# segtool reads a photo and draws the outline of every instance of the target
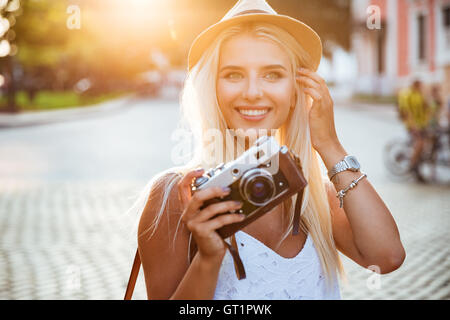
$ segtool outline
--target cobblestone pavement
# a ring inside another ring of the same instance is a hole
[[[133,218],[123,215],[132,203],[131,195],[144,187],[136,183],[80,184],[59,183],[43,185],[28,182],[4,181],[0,188],[0,238],[0,299],[122,299],[135,250],[136,243],[132,232]],[[450,299],[449,217],[450,213],[448,200],[434,187],[415,187],[411,193],[401,192],[398,185],[392,184],[381,187],[380,194],[394,213],[408,257],[401,268],[390,274],[379,276],[361,267],[344,257],[344,264],[348,279],[347,284],[340,282],[343,299]],[[135,299],[145,299],[146,295],[141,271],[134,296]],[[426,196],[426,201],[416,200]]]
[[[133,202],[135,195],[145,186],[145,181],[113,179],[104,182],[68,181],[16,178],[8,176],[0,181],[0,299],[122,299],[136,248],[134,229],[136,220],[124,214]],[[377,164],[370,163],[369,158],[380,156],[363,152],[359,158],[368,164],[369,179],[393,214],[398,226],[408,256],[400,269],[389,274],[379,276],[361,267],[344,257],[344,265],[348,276],[347,284],[340,282],[343,299],[450,299],[450,251],[449,247],[450,211],[449,188],[391,181]],[[133,299],[146,299],[142,270],[141,270]],[[355,149],[357,145],[343,132],[344,146]],[[338,122],[352,114],[344,110],[337,115]],[[377,113],[370,122],[383,121],[383,116]],[[363,150],[367,147],[360,145],[358,150]]]

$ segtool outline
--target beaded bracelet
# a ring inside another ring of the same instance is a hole
[[[353,181],[352,182],[348,187],[344,189],[339,191],[336,196],[337,197],[339,198],[340,202],[340,208],[344,207],[343,206],[343,199],[347,192],[352,189],[356,187],[359,181],[367,177],[367,174],[363,173],[363,175],[357,179]]]

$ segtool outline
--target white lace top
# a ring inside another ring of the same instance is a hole
[[[230,300],[270,300],[305,299],[310,300],[321,299],[332,300],[341,299],[338,281],[336,277],[331,289],[327,290],[325,278],[312,238],[308,235],[303,248],[295,258],[285,258],[279,255],[257,239],[242,231],[238,231],[235,236],[239,251],[246,273],[246,278],[241,281],[237,278],[231,254],[227,251],[222,263],[214,296],[215,300],[225,299]]]

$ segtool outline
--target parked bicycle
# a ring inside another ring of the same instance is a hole
[[[432,183],[450,185],[450,128],[437,127],[439,128],[426,130],[426,143],[423,151],[420,157],[417,170],[412,170],[410,165],[413,152],[413,139],[411,135],[406,139],[396,139],[388,143],[385,147],[383,155],[385,165],[391,174],[395,177],[401,179],[408,179],[413,177],[418,181],[426,183]]]

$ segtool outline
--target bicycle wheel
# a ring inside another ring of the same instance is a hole
[[[408,142],[396,140],[388,143],[384,148],[383,157],[384,163],[389,172],[393,175],[397,177],[408,177],[412,174],[409,169],[410,165],[410,161],[413,151],[413,149]]]
[[[419,162],[418,169],[420,175],[425,181],[429,183],[433,183],[443,185],[450,185],[450,151],[447,145],[439,141],[436,150],[432,153],[427,155]]]

